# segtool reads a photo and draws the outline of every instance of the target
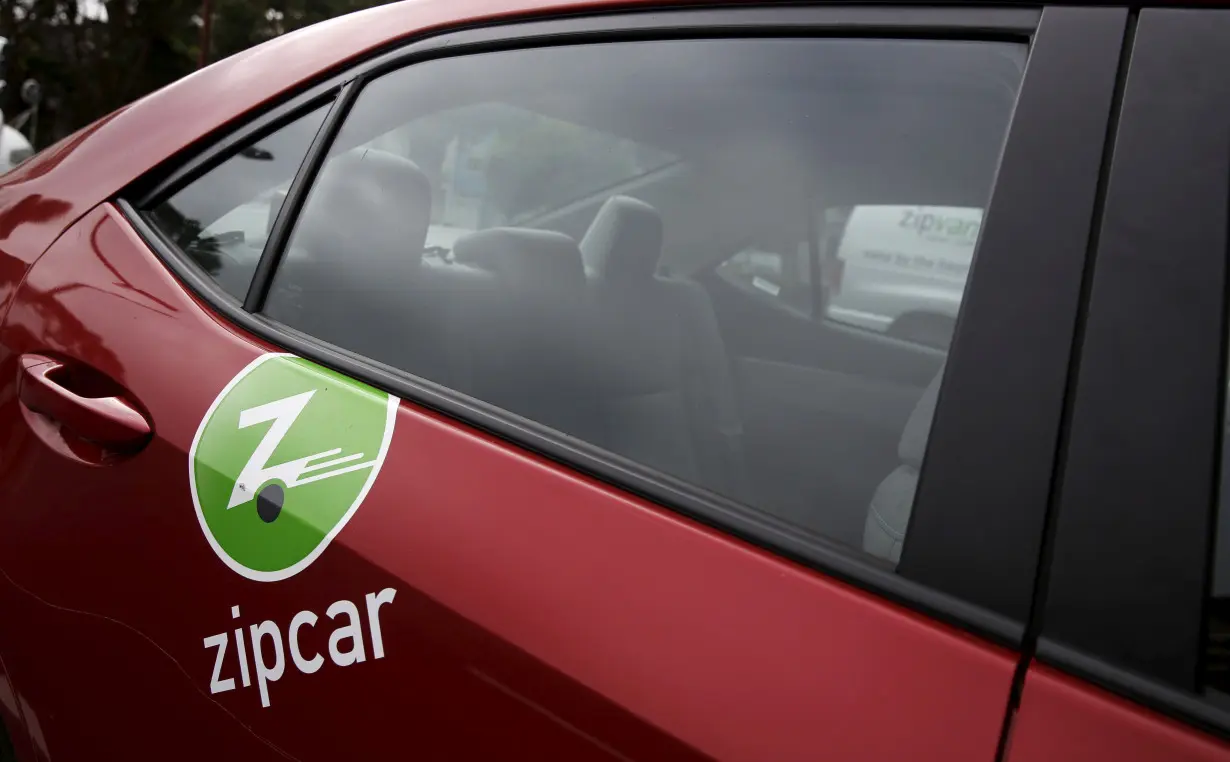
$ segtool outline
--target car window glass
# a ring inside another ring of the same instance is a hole
[[[1212,566],[1208,600],[1205,612],[1207,633],[1202,664],[1201,684],[1207,699],[1230,711],[1230,449],[1225,435],[1230,432],[1230,414],[1223,416],[1219,501],[1216,512]]]
[[[953,321],[942,322],[928,342],[889,341],[879,332],[835,327],[836,306],[853,313],[873,308],[839,300],[864,249],[922,236],[899,269],[944,271],[878,274],[873,266],[854,274],[869,294],[889,293],[895,276],[914,290],[881,308],[893,315],[932,304],[919,296],[940,281],[956,317],[970,246],[946,259],[933,239],[953,227],[975,240],[977,213],[987,202],[1025,61],[1025,45],[989,42],[834,39],[752,39],[616,43],[495,52],[425,61],[384,75],[365,87],[340,131],[307,200],[265,305],[266,316],[323,340],[444,386],[611,454],[759,511],[799,530],[895,562],[900,556]],[[817,304],[827,304],[832,319],[815,319]]]
[[[715,272],[726,280],[782,307],[802,315],[810,315],[813,307],[813,297],[811,279],[811,249],[807,241],[799,241],[791,245],[774,247],[755,245],[743,248],[732,257],[719,264]]]
[[[433,199],[427,243],[428,256],[447,255],[453,241],[464,233],[495,226],[524,224],[533,218],[622,183],[627,183],[671,164],[678,158],[662,149],[501,102],[483,102],[445,110],[420,117],[379,136],[359,148],[385,151],[409,159],[426,172],[431,180]]]
[[[836,211],[843,217],[833,251],[837,273],[826,309],[826,317],[851,326],[933,346],[945,346],[951,338],[982,219],[981,208],[930,206],[861,205]]]
[[[249,144],[148,212],[150,220],[199,266],[217,281],[227,293],[240,300],[245,295],[274,219],[280,209],[288,188],[329,108],[323,106]]]
[[[846,326],[934,347],[947,347],[953,331],[981,223],[983,209],[890,205],[860,205],[827,208],[818,213],[815,245],[821,280],[816,291],[811,282],[811,247],[806,239],[777,248],[788,250],[786,254],[756,246],[743,249],[717,267],[718,274],[737,285],[753,289],[759,298],[803,314],[815,314]]]

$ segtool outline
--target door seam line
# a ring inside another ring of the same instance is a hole
[[[1023,695],[1027,676],[1035,660],[1049,585],[1049,575],[1070,433],[1073,409],[1075,403],[1088,309],[1099,245],[1110,173],[1131,56],[1135,40],[1139,9],[1128,8],[1118,60],[1085,252],[1086,256],[1082,271],[1077,316],[1071,344],[1058,439],[1056,445],[1031,603],[1006,705],[995,756],[995,762],[1005,762],[1010,748],[1014,725]]]

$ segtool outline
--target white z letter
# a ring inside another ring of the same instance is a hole
[[[227,508],[232,508],[252,500],[257,490],[272,476],[277,476],[278,467],[267,468],[267,462],[316,392],[314,390],[241,411],[238,427],[242,429],[269,421],[273,423],[243,468],[235,484]]]
[[[228,678],[224,680],[219,680],[228,640],[228,632],[204,638],[204,644],[205,648],[214,647],[218,648],[210,684],[211,695],[235,689],[235,678]]]
[[[287,489],[375,466],[376,460],[363,461],[364,452],[342,455],[339,447],[275,465],[269,465],[268,461],[313,397],[315,389],[293,396],[244,410],[240,413],[238,427],[243,428],[272,421],[271,426],[245,465],[235,483],[228,505],[228,510],[253,500],[261,487],[272,480],[281,481]]]

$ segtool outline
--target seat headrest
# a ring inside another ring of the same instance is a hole
[[[431,216],[432,192],[429,178],[415,163],[393,154],[370,148],[344,153],[330,159],[322,170],[305,211],[294,244],[308,253],[312,259],[337,261],[362,255],[365,259],[415,263],[421,260]]]
[[[492,228],[463,236],[454,243],[453,252],[456,262],[478,268],[493,274],[506,284],[526,288],[557,288],[579,290],[583,287],[585,277],[578,246],[572,238],[562,233],[522,228]]]
[[[916,469],[921,469],[922,463],[935,410],[945,367],[943,364],[922,395],[906,424],[899,442],[898,453],[900,460]]]
[[[651,205],[627,196],[613,196],[604,203],[580,243],[585,268],[590,277],[600,283],[633,283],[653,278],[662,254],[663,222],[659,213]]]

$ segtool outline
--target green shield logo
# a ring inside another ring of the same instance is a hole
[[[320,555],[359,507],[378,474],[392,437],[398,403],[397,398],[301,358],[280,353],[260,356],[236,376],[219,394],[198,427],[189,455],[190,486],[201,528],[213,549],[229,568],[249,579],[268,582],[285,579],[301,571]]]

